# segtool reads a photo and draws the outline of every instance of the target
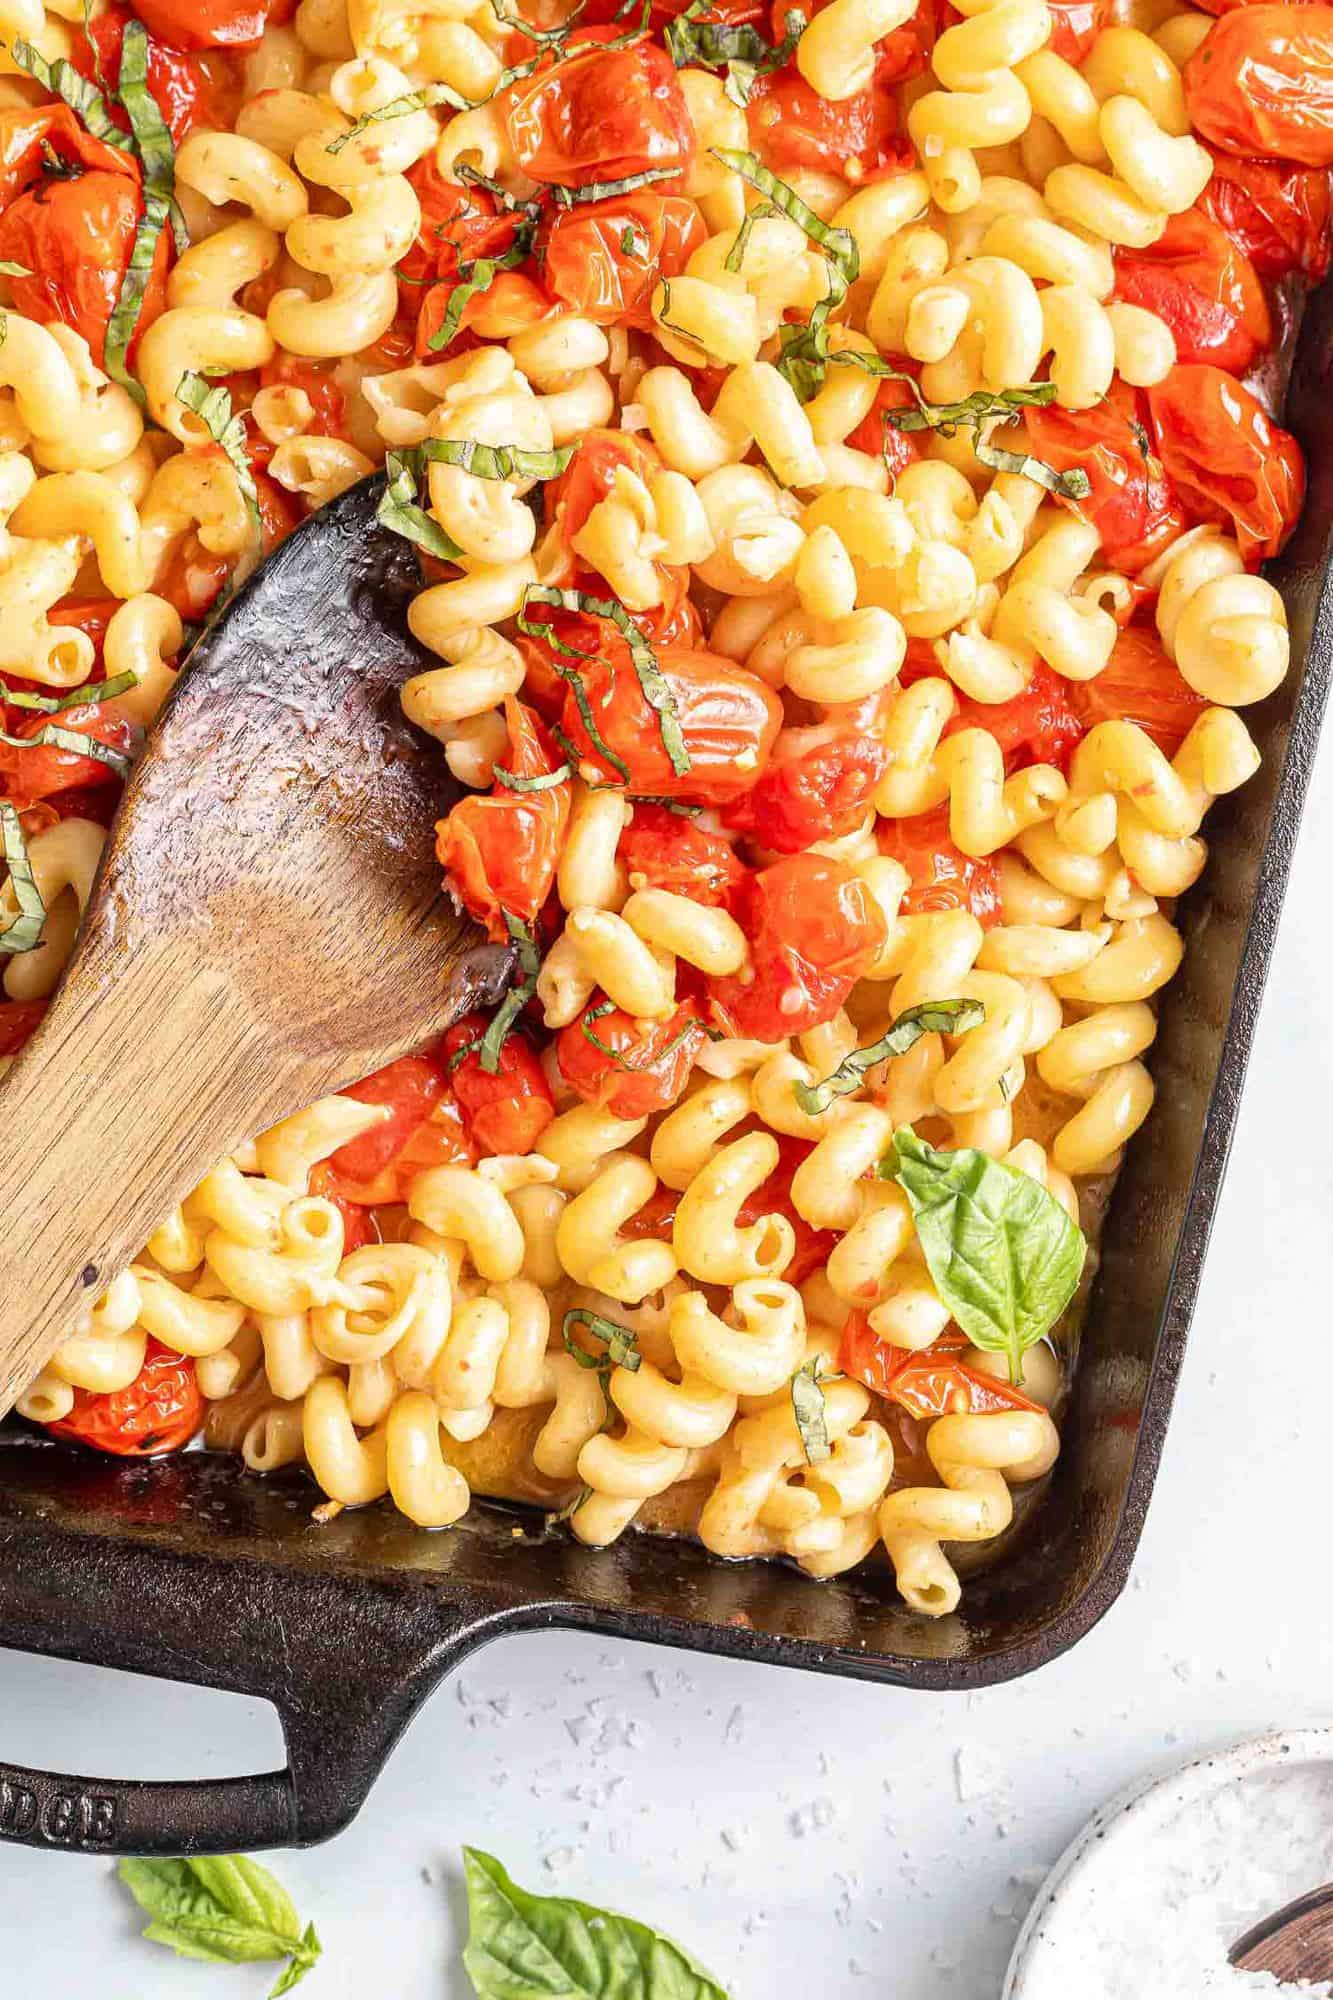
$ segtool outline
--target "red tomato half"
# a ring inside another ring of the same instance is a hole
[[[746,112],[750,139],[780,175],[786,169],[802,167],[839,174],[858,182],[893,163],[903,168],[912,163],[911,147],[900,132],[897,105],[891,90],[879,79],[850,97],[836,102],[821,98],[792,63],[778,71],[756,78]]]
[[[530,1153],[555,1114],[552,1093],[535,1050],[520,1029],[511,1029],[500,1046],[498,1071],[491,1073],[482,1066],[479,1052],[473,1047],[487,1031],[487,1015],[476,1013],[466,1015],[448,1031],[441,1046],[448,1077],[463,1118],[465,1128],[481,1155]]]
[[[950,839],[948,805],[929,812],[899,820],[878,819],[875,838],[880,852],[900,862],[907,870],[911,884],[901,907],[904,915],[929,914],[960,908],[967,909],[987,928],[1001,920],[997,867],[992,857],[978,859],[964,855]]]
[[[72,1440],[111,1455],[147,1457],[180,1450],[201,1426],[205,1402],[197,1384],[194,1361],[148,1337],[144,1365],[133,1383],[123,1390],[101,1394],[76,1389],[73,1407],[68,1416],[45,1426],[53,1436]]]
[[[24,190],[44,182],[54,160],[61,168],[99,169],[123,175],[138,185],[138,167],[127,153],[91,136],[63,103],[52,103],[37,107],[0,111],[0,211],[7,207]]]
[[[147,48],[146,83],[169,128],[174,143],[178,146],[196,124],[219,127],[230,122],[213,102],[214,89],[197,61],[149,34]],[[119,81],[124,26],[134,17],[130,9],[113,2],[74,41],[71,58],[76,69],[88,79],[96,79],[99,69],[114,89]],[[128,129],[128,116],[113,98],[110,103],[111,115],[123,129]]]
[[[677,275],[708,233],[696,205],[685,197],[647,190],[579,207],[554,216],[544,240],[544,277],[553,296],[574,311],[602,325],[623,324],[651,330],[650,299],[659,280]]]
[[[1025,421],[1034,454],[1061,472],[1081,468],[1091,481],[1089,497],[1063,503],[1095,525],[1101,537],[1101,558],[1131,576],[1147,565],[1185,526],[1184,516],[1161,463],[1153,456],[1151,438],[1132,392],[1113,393],[1090,410],[1074,412],[1052,405],[1025,411]]]
[[[864,1312],[854,1308],[844,1325],[838,1365],[846,1373],[922,1420],[949,1414],[976,1414],[1008,1410],[1040,1411],[1041,1406],[1005,1381],[966,1364],[960,1357],[970,1344],[961,1333],[949,1329],[926,1349],[914,1351],[896,1347],[876,1337]]]
[[[564,541],[571,544],[595,507],[612,493],[618,472],[623,468],[645,480],[661,468],[660,456],[651,442],[625,431],[597,428],[585,433],[565,471],[547,485],[544,497],[546,520],[559,525]]]
[[[656,650],[657,665],[672,697],[690,763],[688,772],[676,773],[663,741],[658,716],[647,700],[623,640],[612,626],[614,647],[579,666],[579,677],[596,732],[607,749],[600,749],[587,728],[574,689],[567,691],[561,727],[578,754],[580,772],[592,783],[626,784],[629,791],[705,804],[726,804],[751,786],[766,767],[783,718],[780,699],[754,674],[707,650],[666,645]],[[625,770],[618,770],[610,758],[618,758]]]
[[[828,723],[806,728],[786,728],[779,734],[770,763],[754,787],[727,810],[726,823],[774,853],[795,853],[821,840],[835,839],[853,831],[865,816],[872,793],[887,767],[888,753],[881,731],[867,725]]]
[[[1175,339],[1178,363],[1208,362],[1238,375],[1246,372],[1258,354],[1272,346],[1275,332],[1263,287],[1251,260],[1218,222],[1198,208],[1168,218],[1163,235],[1147,249],[1116,251],[1116,297],[1154,313],[1167,324]]]
[[[728,908],[747,871],[724,836],[699,827],[695,820],[658,805],[636,804],[629,824],[621,836],[618,850],[632,888],[646,887],[664,889],[708,906]]]
[[[1147,395],[1165,474],[1197,521],[1216,521],[1234,531],[1242,557],[1252,566],[1277,554],[1294,529],[1305,491],[1304,457],[1294,437],[1273,422],[1257,399],[1231,376],[1212,366],[1179,366]]]
[[[1333,5],[1263,4],[1238,8],[1219,19],[1184,68],[1184,81],[1190,122],[1202,138],[1233,154],[1275,157],[1314,168],[1333,166]]]
[[[675,1104],[684,1091],[697,1056],[707,1038],[693,1001],[686,1002],[666,1021],[644,1024],[620,1010],[597,1012],[608,1003],[598,993],[580,1017],[561,1031],[555,1044],[561,1075],[584,1101],[595,1104],[624,1119],[646,1118]]]
[[[1208,704],[1190,688],[1163,649],[1155,633],[1141,627],[1130,627],[1120,633],[1109,663],[1094,679],[1071,684],[1071,696],[1087,729],[1104,720],[1124,717],[1144,729],[1168,758],[1173,758],[1197,717]]]
[[[96,169],[65,179],[55,177],[18,196],[0,217],[0,258],[21,264],[32,275],[9,278],[15,310],[40,322],[59,320],[87,340],[96,364],[103,365],[107,325],[121,290],[142,208],[138,180],[126,172]],[[164,308],[171,243],[169,230],[158,236],[153,262],[130,349],[131,362],[143,334]]]
[[[884,920],[867,887],[846,865],[828,856],[797,853],[747,878],[737,896],[735,912],[750,945],[752,977],[731,976],[714,981],[709,993],[718,1022],[729,1035],[772,1042],[806,1031],[833,1017],[886,942]]]
[[[600,45],[617,37],[617,31],[607,28],[576,32],[569,39],[565,59],[512,86],[505,109],[506,129],[520,168],[532,180],[573,187],[620,180],[655,168],[682,174],[694,158],[694,134],[675,68],[666,50],[644,40],[618,49]]]
[[[437,852],[448,883],[465,909],[485,926],[492,941],[507,942],[509,935],[504,914],[529,923],[538,915],[550,892],[571,803],[572,787],[568,780],[537,791],[514,790],[499,780],[491,794],[465,796],[437,826]],[[522,778],[547,776],[560,768],[563,760],[555,752],[543,724],[532,710],[510,697],[504,704],[509,743],[505,768]]]
[[[1199,204],[1247,254],[1261,277],[1272,281],[1297,272],[1313,284],[1324,278],[1333,259],[1333,173],[1326,169],[1303,168],[1280,160],[1240,159],[1213,149],[1214,172]]]

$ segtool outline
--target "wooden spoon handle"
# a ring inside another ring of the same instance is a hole
[[[176,937],[150,940],[121,962],[111,938],[87,937],[37,1034],[16,1060],[0,1089],[0,1416],[8,1410],[105,1285],[132,1259],[172,1205],[227,1148],[229,1099],[243,1117],[264,1101],[264,1049],[250,1010],[224,973],[204,966]]]

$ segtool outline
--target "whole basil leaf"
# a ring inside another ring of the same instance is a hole
[[[153,1919],[144,1932],[146,1939],[166,1945],[183,1957],[214,1962],[238,1963],[285,1959],[289,1961],[269,1994],[271,2000],[290,1991],[318,1960],[322,1946],[312,1923],[303,1931],[289,1896],[269,1870],[245,1855],[159,1860],[130,1857],[119,1864],[118,1874],[142,1909]]]
[[[728,2000],[724,1989],[676,1945],[644,1924],[570,1898],[537,1896],[518,1887],[495,1858],[471,1847],[463,1849],[471,1927],[463,1962],[479,2000]]]
[[[973,1148],[938,1152],[905,1126],[896,1132],[892,1150],[880,1164],[880,1176],[898,1181],[910,1202],[924,1258],[941,1299],[976,1348],[1006,1354],[1014,1383],[1022,1381],[1021,1355],[1048,1332],[1075,1293],[1086,1257],[1087,1239],[1041,1183]]]

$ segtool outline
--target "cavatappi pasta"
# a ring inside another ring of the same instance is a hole
[[[948,26],[902,0],[835,0],[810,8],[559,6],[519,16],[492,0],[158,0],[47,9],[24,3],[5,14],[0,73],[0,828],[0,1055],[31,1033],[69,955],[117,793],[197,625],[302,517],[383,465],[382,522],[424,551],[411,628],[436,661],[401,696],[466,791],[437,832],[449,890],[518,963],[503,1007],[252,1140],[169,1214],[24,1395],[24,1416],[112,1452],[171,1450],[197,1434],[260,1473],[305,1464],[332,1508],[389,1500],[422,1528],[457,1522],[475,1490],[542,1503],[594,1546],[637,1526],[691,1532],[720,1557],[785,1556],[819,1579],[885,1552],[910,1606],[947,1614],[974,1545],[994,1543],[1058,1456],[1064,1316],[1121,1152],[1150,1113],[1157,996],[1181,962],[1175,903],[1203,869],[1205,814],[1257,767],[1246,714],[1288,671],[1283,601],[1257,571],[1290,535],[1304,490],[1301,452],[1244,379],[1277,343],[1276,292],[1327,270],[1333,129],[1333,6],[1252,6],[1220,17],[1164,0],[959,0]]]

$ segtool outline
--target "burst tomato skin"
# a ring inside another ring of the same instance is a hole
[[[964,856],[949,835],[949,809],[946,805],[926,813],[899,820],[878,820],[875,840],[881,853],[899,861],[908,872],[910,884],[900,909],[903,915],[931,914],[956,909],[966,909],[987,929],[1001,920],[998,872],[994,859]]]
[[[0,216],[0,258],[21,264],[31,275],[9,278],[14,309],[42,323],[59,320],[87,340],[97,365],[103,365],[108,324],[118,298],[143,207],[137,180],[125,172],[95,168],[68,179],[52,179],[19,195]],[[165,307],[170,235],[166,230],[159,235],[145,293],[129,351],[131,363],[142,335]]]
[[[1116,297],[1154,313],[1165,322],[1174,337],[1178,363],[1208,362],[1237,375],[1245,372],[1260,353],[1273,346],[1273,321],[1259,276],[1246,253],[1208,213],[1195,209],[1168,218],[1163,235],[1148,249],[1116,251]]]
[[[169,128],[173,142],[178,146],[196,124],[220,125],[229,122],[212,103],[212,86],[195,59],[150,34],[146,54],[146,83]],[[114,88],[118,85],[124,29],[134,15],[128,7],[111,3],[74,42],[71,58],[76,70],[93,81],[99,68]],[[121,106],[113,100],[109,106],[114,121],[128,131],[129,121]]]
[[[762,847],[774,853],[796,853],[819,841],[839,838],[853,831],[865,817],[873,791],[887,768],[888,752],[881,731],[857,725],[829,724],[786,729],[779,735],[772,759],[754,787],[726,811],[725,824],[752,837]]]
[[[1198,204],[1249,257],[1260,277],[1272,281],[1297,273],[1313,285],[1323,280],[1333,260],[1333,171],[1305,168],[1279,160],[1239,159],[1213,148],[1214,172]]]
[[[660,805],[636,804],[630,822],[621,836],[618,851],[632,888],[647,887],[663,889],[712,907],[729,908],[746,872],[743,863],[723,836],[699,827],[695,821]]]
[[[882,458],[892,480],[921,456],[921,436],[901,429],[887,419],[886,412],[909,407],[914,400],[909,385],[889,378],[879,384],[874,405],[867,415],[846,438],[847,446],[873,457]]]
[[[557,525],[566,544],[573,542],[595,507],[612,493],[618,473],[623,469],[644,481],[661,468],[660,456],[650,442],[625,431],[597,428],[585,433],[566,469],[546,487],[545,504],[546,520]]]
[[[76,1389],[70,1415],[45,1426],[54,1437],[68,1439],[115,1456],[147,1457],[173,1452],[184,1446],[201,1426],[205,1402],[197,1384],[194,1361],[148,1337],[144,1364],[135,1381],[123,1390],[101,1394]]]
[[[687,1001],[666,1021],[644,1024],[617,1008],[600,1015],[596,1010],[607,1003],[598,992],[579,1018],[562,1029],[555,1043],[560,1074],[581,1099],[605,1109],[617,1118],[636,1119],[650,1116],[675,1104],[683,1094],[696,1058],[707,1038],[694,1001]],[[613,1054],[609,1055],[583,1032],[583,1022]]]
[[[1025,411],[1025,423],[1034,454],[1061,472],[1081,467],[1088,475],[1092,489],[1087,498],[1064,503],[1098,528],[1101,538],[1100,558],[1132,577],[1176,538],[1186,524],[1184,512],[1161,463],[1153,455],[1150,435],[1133,392],[1118,394],[1119,384],[1102,403],[1087,411],[1067,411],[1054,405]]]
[[[961,1357],[970,1345],[959,1331],[949,1329],[926,1349],[915,1351],[899,1348],[877,1338],[870,1326],[865,1312],[854,1308],[844,1325],[839,1354],[840,1370],[923,1421],[947,1414],[978,1414],[1009,1410],[1039,1411],[1041,1406],[1008,1383],[966,1364]]]
[[[430,346],[443,321],[462,267],[483,258],[499,258],[513,247],[520,217],[499,211],[495,199],[486,190],[460,186],[442,178],[433,151],[409,169],[408,178],[419,198],[422,225],[416,242],[398,266],[404,311],[415,321],[415,352],[418,359],[429,359],[453,346],[450,339],[437,351]],[[552,304],[542,286],[524,269],[498,271],[488,286],[465,301],[458,317],[458,335],[468,333],[505,340],[548,315]],[[423,288],[432,277],[442,281]]]
[[[1278,554],[1295,527],[1305,491],[1304,457],[1296,440],[1270,418],[1256,397],[1230,375],[1208,365],[1177,366],[1148,396],[1157,448],[1167,477],[1196,521],[1216,521],[1233,532],[1243,558],[1251,567]]]
[[[14,108],[0,111],[0,211],[6,208],[20,193],[45,181],[52,154],[60,167],[115,172],[138,184],[138,169],[128,154],[88,133],[64,103],[53,103],[33,108]]]
[[[662,195],[647,189],[557,214],[544,236],[545,281],[553,296],[574,311],[600,325],[622,324],[651,331],[650,299],[659,280],[677,275],[708,234],[696,204],[680,195]]]
[[[388,1118],[330,1154],[327,1165],[340,1180],[368,1183],[391,1164],[446,1094],[448,1086],[445,1068],[437,1050],[401,1057],[339,1093],[366,1104],[386,1107]]]
[[[528,923],[535,919],[549,895],[571,806],[572,786],[566,781],[538,791],[515,790],[498,781],[491,794],[464,797],[437,826],[437,852],[449,885],[465,909],[486,927],[491,940],[505,943],[509,937],[505,914]],[[509,739],[506,768],[521,778],[551,775],[562,763],[536,713],[511,697],[504,703]]]
[[[1226,151],[1242,155],[1270,156],[1317,169],[1333,165],[1333,5],[1245,5],[1221,16],[1185,66],[1184,81],[1189,117],[1199,136]]]
[[[864,882],[833,857],[806,853],[791,855],[747,878],[736,899],[735,913],[750,946],[752,978],[732,976],[713,981],[709,994],[717,1021],[727,1034],[771,1043],[808,1030],[833,1017],[883,947],[886,937],[884,919]]]
[[[500,1046],[498,1070],[493,1074],[482,1067],[480,1053],[474,1046],[485,1034],[489,1017],[479,1012],[462,1017],[445,1035],[441,1048],[449,1083],[461,1112],[465,1129],[481,1155],[528,1154],[555,1115],[554,1099],[536,1052],[520,1029],[511,1029]]]
[[[849,98],[836,103],[820,97],[792,63],[777,71],[755,78],[746,114],[751,144],[772,160],[777,173],[794,168],[840,173],[853,169],[849,177],[860,181],[891,164],[910,164],[911,150],[900,132],[897,106],[891,90],[879,78]]]
[[[1087,730],[1107,719],[1126,718],[1145,730],[1168,758],[1175,756],[1191,726],[1208,703],[1190,688],[1165,652],[1155,632],[1136,625],[1121,632],[1106,668],[1092,680],[1072,684],[1072,697]]]
[[[1067,775],[1070,759],[1084,732],[1071,692],[1071,684],[1039,660],[1024,690],[1003,703],[985,704],[954,690],[954,711],[944,729],[946,737],[968,728],[983,728],[996,739],[1004,756],[1006,777],[1035,764],[1050,764]],[[915,639],[908,642],[907,656],[898,684],[904,688],[925,677],[937,677],[940,670],[930,645]]]
[[[118,774],[99,759],[69,751],[49,743],[33,743],[30,748],[0,742],[0,786],[12,801],[22,807],[78,787],[99,787],[120,784]],[[133,747],[136,734],[133,723],[96,703],[76,704],[60,712],[55,720],[61,726],[126,755]],[[7,734],[32,738],[53,718],[20,710],[10,712]]]
[[[554,67],[545,67],[510,88],[504,114],[508,136],[520,169],[534,181],[577,187],[623,179],[655,168],[682,175],[692,162],[695,148],[693,129],[674,66],[666,50],[644,40],[616,50],[602,45],[617,37],[611,26],[576,32],[568,38],[566,58]]]
[[[628,791],[702,804],[724,805],[749,788],[766,767],[783,718],[780,699],[754,674],[707,650],[669,645],[656,649],[657,665],[671,694],[690,761],[688,772],[675,772],[663,742],[656,713],[648,703],[624,643],[616,633],[616,648],[580,665],[580,677],[599,737],[629,772],[628,781],[603,754],[587,731],[573,689],[567,691],[561,727],[578,754],[580,771],[591,784],[627,784]]]
[[[271,14],[282,12],[263,0],[135,0],[135,10],[153,35],[173,48],[190,51],[251,48],[260,41]]]
[[[1050,50],[1070,63],[1081,64],[1110,15],[1109,0],[1048,0],[1051,19]]]
[[[747,1227],[768,1215],[779,1214],[785,1217],[793,1229],[795,1246],[792,1258],[780,1276],[786,1284],[799,1285],[814,1272],[825,1265],[839,1239],[838,1231],[814,1229],[798,1212],[790,1196],[794,1173],[814,1148],[808,1143],[779,1133],[777,1140],[779,1151],[779,1164],[739,1208],[737,1219],[741,1227]]]

